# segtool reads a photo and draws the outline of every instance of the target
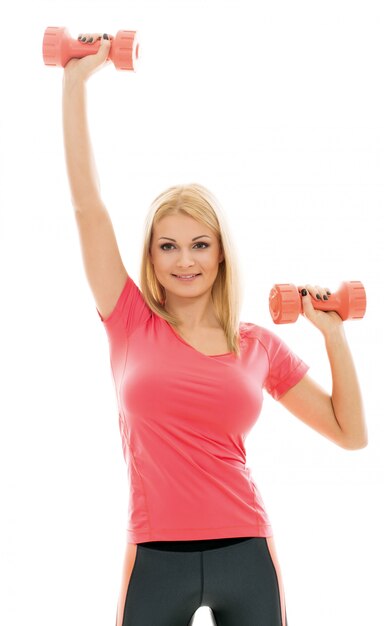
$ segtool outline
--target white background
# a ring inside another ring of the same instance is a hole
[[[151,200],[171,184],[196,181],[208,186],[222,203],[239,257],[244,288],[242,318],[276,331],[311,367],[310,375],[330,393],[333,385],[322,335],[302,315],[297,323],[275,327],[268,312],[268,296],[273,283],[320,284],[335,291],[343,280],[361,280],[366,287],[368,306],[364,320],[344,322],[364,397],[369,434],[369,447],[356,451],[344,451],[297,420],[267,394],[259,421],[247,439],[248,462],[270,515],[284,579],[289,626],[356,626],[376,624],[382,619],[383,367],[383,253],[384,147],[383,46],[384,7],[379,0],[270,1],[180,0],[136,1],[11,2],[3,12],[2,26],[0,126],[1,132],[1,389],[0,473],[1,486],[0,583],[0,622],[5,625],[114,626],[125,539],[128,492],[106,336],[85,277],[64,163],[61,118],[61,69],[43,65],[42,40],[46,26],[66,26],[74,38],[81,32],[139,31],[140,59],[137,72],[117,72],[112,63],[95,74],[88,83],[89,122],[104,201],[110,213],[126,269],[137,283],[145,217]],[[207,606],[196,612],[195,626],[211,624]]]

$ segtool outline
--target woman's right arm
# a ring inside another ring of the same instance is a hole
[[[79,59],[73,59],[66,64],[63,73],[62,110],[63,118],[63,127],[65,156],[72,203],[76,211],[97,210],[102,207],[99,180],[92,148],[87,118],[87,100],[86,83],[89,77],[106,62],[110,46],[110,41],[102,38],[98,53]]]
[[[86,114],[86,84],[82,81],[73,82],[64,75],[63,82],[63,123],[65,156],[72,203],[75,210],[94,210],[101,202],[99,181],[92,149]]]
[[[110,315],[127,280],[128,274],[122,261],[110,216],[101,199],[99,181],[92,149],[86,113],[86,81],[95,71],[105,64],[110,45],[109,40],[104,39],[97,53],[83,58],[70,60],[64,68],[62,106],[63,104],[63,124],[65,155],[72,202],[75,212],[85,271],[97,308],[104,319]]]

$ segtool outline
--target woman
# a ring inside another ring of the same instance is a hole
[[[87,278],[95,299],[97,311],[108,335],[112,367],[119,407],[119,423],[124,455],[128,467],[130,494],[126,548],[115,626],[189,626],[198,607],[209,606],[216,626],[288,626],[283,585],[269,519],[259,492],[247,466],[244,441],[261,410],[263,388],[298,418],[344,449],[358,449],[367,445],[367,432],[357,376],[339,314],[314,310],[310,296],[327,299],[328,289],[308,284],[302,293],[304,315],[322,332],[331,368],[333,384],[331,397],[307,375],[308,366],[273,333],[256,325],[239,321],[239,281],[228,230],[216,198],[203,186],[196,184],[169,187],[153,201],[147,220],[139,290],[122,263],[109,214],[101,199],[86,118],[86,83],[89,77],[106,63],[110,44],[107,34],[79,35],[85,46],[96,39],[102,39],[98,53],[67,63],[63,75],[63,120],[66,163]]]

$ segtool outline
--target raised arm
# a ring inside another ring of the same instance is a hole
[[[75,212],[86,275],[98,309],[104,319],[112,312],[128,276],[122,261],[110,216],[101,198],[99,180],[92,148],[87,118],[86,85],[88,78],[107,63],[110,41],[102,38],[100,48],[97,53],[80,59],[73,59],[68,62],[63,71],[63,84],[62,103],[64,146],[67,171],[71,194],[71,199]],[[97,33],[92,39],[100,37]]]
[[[94,55],[90,55],[81,59],[71,59],[64,68],[63,75],[62,106],[64,143],[67,172],[70,186],[72,202],[75,210],[94,210],[101,207],[100,188],[91,142],[86,112],[87,104],[86,84],[89,77],[108,62],[107,58],[110,46],[109,39],[101,38],[100,50]]]

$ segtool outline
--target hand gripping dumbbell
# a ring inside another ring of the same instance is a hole
[[[43,55],[44,63],[48,65],[64,67],[71,58],[81,58],[88,55],[97,53],[100,46],[100,41],[85,45],[76,39],[71,38],[68,31],[65,27],[47,27],[44,34],[43,41]],[[113,61],[116,69],[123,70],[135,70],[138,57],[139,48],[136,31],[121,30],[117,32],[116,37],[112,37],[108,58]]]
[[[348,282],[342,282],[338,290],[334,293],[328,296],[328,300],[317,300],[311,296],[313,307],[318,310],[327,311],[336,311],[343,321],[347,319],[359,319],[363,318],[366,310],[366,293],[363,284],[359,281],[352,281]],[[298,318],[299,314],[303,314],[303,307],[302,298],[300,294],[302,287],[297,287],[292,284],[275,284],[270,291],[269,300],[269,308],[274,324],[290,323],[295,322]]]

